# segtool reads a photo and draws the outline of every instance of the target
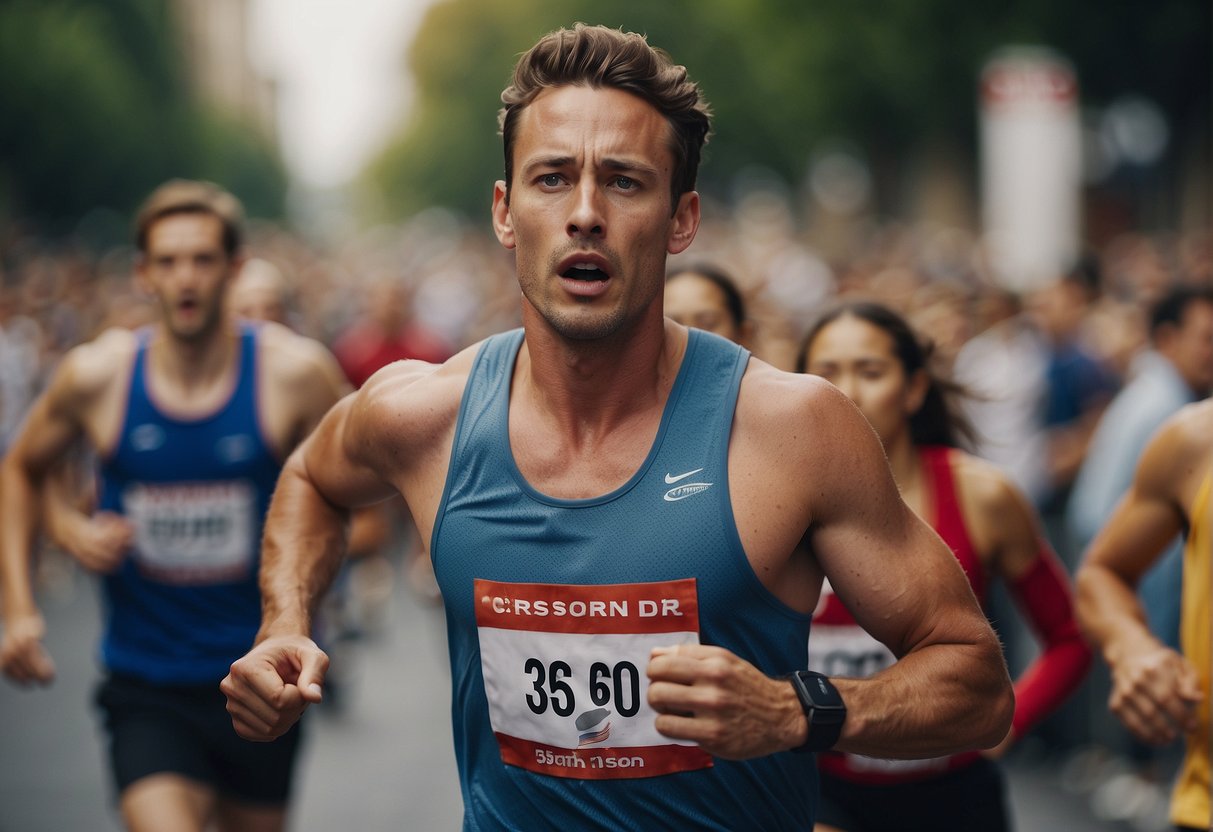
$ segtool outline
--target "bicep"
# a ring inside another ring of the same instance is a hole
[[[1084,559],[1085,563],[1094,567],[1101,567],[1115,573],[1130,585],[1135,585],[1166,546],[1183,528],[1181,515],[1174,504],[1160,495],[1140,488],[1136,483],[1117,505],[1108,521],[1094,539]]]
[[[814,544],[834,590],[859,623],[869,633],[887,646],[899,657],[926,644],[973,640],[976,631],[970,626],[981,617],[964,572],[942,539],[907,508],[902,519],[888,528],[900,527],[894,534],[874,534],[870,530],[842,529]]]
[[[1177,482],[1191,466],[1199,464],[1195,457],[1204,458],[1203,454],[1194,454],[1184,442],[1182,430],[1173,427],[1158,434],[1144,450],[1129,488],[1116,505],[1107,521],[1091,543],[1084,558],[1085,563],[1108,569],[1133,586],[1165,548],[1185,527],[1183,510],[1176,500]]]
[[[853,426],[840,431],[842,442],[831,442],[833,460],[825,467],[832,474],[818,491],[825,509],[816,513],[810,543],[835,592],[865,629],[899,656],[928,643],[973,640],[976,630],[971,626],[979,619],[984,622],[962,569],[942,539],[907,507],[900,496],[877,438],[864,422],[863,429]]]

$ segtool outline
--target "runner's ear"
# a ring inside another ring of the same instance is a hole
[[[495,182],[492,207],[492,215],[494,231],[500,243],[507,249],[513,249],[516,244],[510,211],[508,187],[502,179]]]
[[[687,249],[695,238],[700,221],[700,202],[698,193],[694,191],[688,191],[680,197],[672,218],[670,237],[667,244],[668,254],[678,254]]]

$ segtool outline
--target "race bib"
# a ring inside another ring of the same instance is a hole
[[[159,581],[183,584],[203,584],[233,581],[248,575],[253,568],[256,542],[256,498],[252,486],[243,482],[181,484],[133,484],[123,492],[123,512],[135,527],[135,560],[141,571]]]
[[[492,726],[506,764],[553,776],[582,779],[608,779],[650,777],[712,766],[712,757],[693,743],[665,738],[655,728],[656,713],[647,703],[648,680],[645,672],[653,647],[699,642],[696,581],[692,579],[653,583],[600,585],[517,584],[475,580],[476,611],[484,682]]]
[[[852,678],[867,678],[893,665],[896,661],[895,655],[882,643],[869,634],[855,622],[834,594],[827,581],[815,616],[808,643],[808,668],[829,676]],[[846,768],[853,772],[900,776],[945,771],[948,767],[948,757],[913,760],[886,760],[845,753]]]
[[[808,668],[829,676],[837,676],[849,678],[867,678],[893,665],[897,659],[888,648],[856,624],[841,626],[830,626],[814,622],[808,642]]]

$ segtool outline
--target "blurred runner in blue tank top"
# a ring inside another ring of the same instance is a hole
[[[816,799],[812,753],[827,747],[883,756],[926,756],[999,743],[1011,724],[1012,694],[998,645],[949,549],[900,500],[876,435],[845,397],[823,380],[780,372],[720,337],[683,327],[662,314],[666,258],[689,247],[699,226],[698,159],[709,130],[708,107],[686,71],[634,33],[581,25],[547,35],[521,58],[502,100],[505,176],[494,187],[492,218],[498,239],[515,257],[524,328],[487,339],[440,365],[400,363],[381,371],[328,416],[286,464],[267,519],[263,569],[265,613],[258,647],[236,663],[223,685],[238,733],[259,740],[280,736],[322,692],[327,658],[308,637],[312,608],[341,561],[340,531],[349,509],[400,492],[426,540],[447,611],[456,756],[465,806],[464,829],[811,829]],[[809,618],[827,575],[836,592],[901,660],[873,679],[830,679],[804,671]]]
[[[101,655],[107,674],[96,694],[109,738],[112,774],[124,820],[130,829],[203,828],[213,820],[223,830],[283,829],[292,765],[299,739],[296,732],[266,747],[249,744],[232,733],[218,685],[230,664],[253,644],[260,620],[259,545],[262,520],[282,462],[340,395],[344,382],[333,358],[321,345],[276,324],[242,324],[229,315],[224,295],[240,265],[240,205],[233,196],[208,183],[173,180],[150,195],[137,219],[138,280],[157,302],[159,321],[136,332],[114,329],[69,352],[34,405],[3,462],[0,509],[4,625],[0,666],[16,683],[50,683],[55,667],[40,643],[44,627],[30,583],[30,549],[38,527],[45,475],[80,437],[91,445],[99,460],[100,488],[92,547],[74,552],[84,566],[102,576],[106,612]]]

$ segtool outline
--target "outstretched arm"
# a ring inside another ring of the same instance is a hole
[[[1132,485],[1090,547],[1076,576],[1079,623],[1093,644],[1100,649],[1111,670],[1113,686],[1108,706],[1132,733],[1143,741],[1160,744],[1174,741],[1181,733],[1195,728],[1195,706],[1202,696],[1195,668],[1179,654],[1162,644],[1150,631],[1134,589],[1142,576],[1184,525],[1184,508],[1175,495],[1177,483],[1194,478],[1196,469],[1208,464],[1208,442],[1193,448],[1181,424],[1173,422],[1164,427],[1147,446],[1140,461]]]

